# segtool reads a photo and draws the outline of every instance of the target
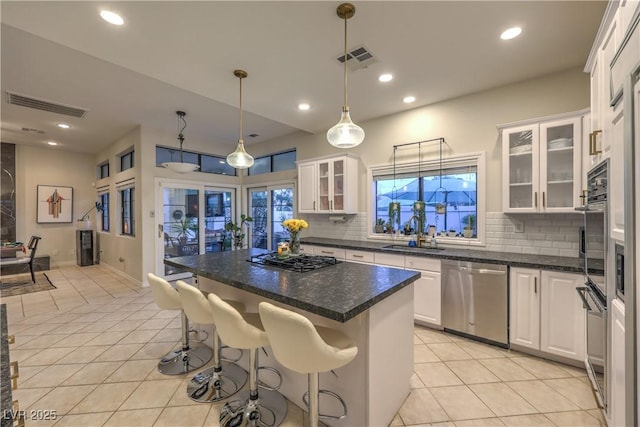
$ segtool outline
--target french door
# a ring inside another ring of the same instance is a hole
[[[272,250],[276,247],[278,242],[289,238],[288,234],[282,226],[282,222],[287,219],[293,218],[294,214],[294,188],[292,183],[290,184],[284,184],[252,188],[248,189],[248,198],[249,214],[253,220],[251,224],[251,238],[250,236],[251,247]]]
[[[225,238],[224,228],[225,224],[234,218],[237,211],[236,200],[236,188],[219,188],[197,183],[160,182],[156,196],[156,208],[155,212],[157,229],[156,240],[156,274],[171,280],[190,275],[164,264],[165,259],[182,256],[231,250],[230,240]]]

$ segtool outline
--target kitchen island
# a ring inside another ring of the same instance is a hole
[[[413,282],[421,276],[419,272],[394,268],[344,262],[305,272],[283,270],[273,266],[251,263],[250,258],[267,252],[259,249],[249,249],[166,259],[166,264],[194,274],[197,286],[204,292],[216,292],[219,296],[244,302],[248,311],[256,312],[259,301],[268,301],[301,313],[317,324],[342,331],[356,343],[359,351],[353,362],[331,373],[320,375],[320,386],[338,393],[347,403],[349,419],[342,421],[323,420],[327,425],[388,426],[409,393],[410,379],[413,373]],[[279,365],[269,351],[269,356],[260,353],[260,365],[277,367],[283,375],[284,382],[280,391],[291,401],[303,409],[302,394],[308,389],[306,376],[289,371]],[[334,400],[321,398],[321,411],[327,413],[339,413],[339,407]],[[246,367],[246,357],[241,363]]]

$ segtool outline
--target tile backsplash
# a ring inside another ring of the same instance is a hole
[[[501,212],[488,212],[485,219],[486,235],[485,240],[486,246],[472,248],[496,251],[572,257],[578,257],[579,243],[579,229],[583,224],[583,217],[580,213],[558,214],[528,214],[508,215]],[[360,241],[367,240],[371,225],[368,222],[366,213],[359,213],[354,215],[344,215],[345,222],[330,221],[328,215],[299,215],[309,222],[309,229],[304,232],[303,236]],[[521,222],[523,226],[523,232],[516,232],[516,227]],[[440,242],[445,247],[447,242]]]

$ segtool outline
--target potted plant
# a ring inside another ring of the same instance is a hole
[[[254,220],[250,217],[243,214],[241,216],[241,221],[239,225],[232,221],[227,222],[225,225],[225,230],[231,233],[233,239],[234,247],[237,249],[242,249],[244,245],[244,239],[246,235],[242,227],[249,227],[248,223],[252,222]]]
[[[194,234],[197,230],[197,226],[195,223],[195,217],[184,217],[175,220],[171,225],[172,231],[176,232],[178,241],[180,245],[185,246],[190,234]]]
[[[449,229],[448,236],[449,237],[455,237],[456,235],[457,234],[455,229]]]
[[[394,228],[400,229],[400,220],[401,206],[399,202],[390,202],[389,205],[388,214],[389,220],[387,221],[391,223],[391,233]],[[386,231],[389,232],[389,226]]]
[[[394,230],[393,225],[391,221],[387,221],[385,225],[385,232],[389,234],[392,234]]]
[[[384,231],[384,226],[385,222],[384,219],[380,218],[378,218],[375,225],[375,233],[383,233]]]
[[[474,233],[476,220],[476,215],[474,214],[469,214],[462,218],[461,222],[465,225],[463,231],[463,236],[466,238],[472,238]]]

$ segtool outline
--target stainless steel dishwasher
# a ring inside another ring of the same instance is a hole
[[[508,291],[507,266],[462,261],[442,260],[443,314],[443,328],[448,331],[472,337],[508,348]]]

